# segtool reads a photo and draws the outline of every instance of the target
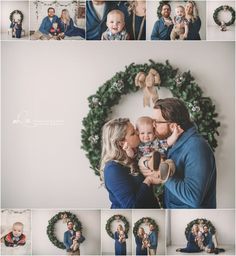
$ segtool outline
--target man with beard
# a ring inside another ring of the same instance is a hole
[[[164,208],[216,208],[216,170],[215,159],[212,151],[206,140],[199,134],[193,122],[191,120],[187,108],[181,100],[174,98],[158,99],[154,105],[154,125],[158,139],[165,139],[170,136],[176,125],[183,129],[184,131],[173,146],[168,149],[167,154],[167,158],[173,160],[176,166],[176,170],[174,175],[168,179],[164,185]],[[149,176],[152,172],[143,164],[149,159],[142,157],[139,162],[139,166],[144,176]],[[160,178],[156,177],[157,180],[161,183]]]
[[[161,18],[155,22],[152,32],[151,36],[151,40],[170,40],[170,35],[173,27],[173,23],[170,16],[171,12],[171,8],[169,4],[168,3],[164,3],[161,7]]]

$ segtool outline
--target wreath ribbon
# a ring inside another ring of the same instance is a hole
[[[136,75],[135,80],[135,85],[143,89],[143,94],[144,92],[143,99],[143,106],[150,106],[151,99],[153,103],[157,100],[158,100],[159,96],[157,91],[155,87],[155,85],[160,85],[161,81],[159,73],[154,69],[150,69],[150,70],[147,76],[146,75],[144,72],[140,72]]]

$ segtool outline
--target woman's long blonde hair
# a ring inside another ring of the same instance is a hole
[[[70,19],[69,11],[67,9],[63,9],[61,12],[61,17],[60,18],[64,21],[63,17],[62,16],[63,11],[65,14],[65,16],[66,24],[69,25]]]
[[[190,1],[190,0],[186,2],[186,4],[190,3],[191,5],[192,3],[193,11],[192,15],[191,20],[194,22],[198,17],[199,16],[197,7],[195,2],[194,1]]]
[[[124,140],[127,133],[127,128],[130,121],[128,118],[119,118],[117,119],[113,119],[109,121],[103,126],[102,135],[102,153],[101,157],[100,174],[101,180],[103,180],[103,173],[105,165],[108,161],[113,160],[122,164],[130,167],[133,160],[128,157],[126,153],[122,148],[123,147],[119,143]]]

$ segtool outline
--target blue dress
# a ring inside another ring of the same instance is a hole
[[[142,238],[137,235],[135,238],[136,246],[136,255],[147,255],[147,248],[142,248],[142,244],[143,238]]]
[[[126,255],[126,242],[123,243],[119,242],[119,235],[117,231],[116,231],[114,235],[115,243],[115,254],[116,256],[121,255]],[[126,237],[127,238],[128,238],[127,234]]]
[[[112,204],[110,208],[121,208],[125,209],[136,208],[157,208],[158,204],[156,199],[152,191],[152,186],[149,187],[147,184],[143,183],[144,178],[142,175],[134,176],[130,174],[129,168],[122,165],[114,161],[110,161],[106,163],[104,170],[104,176],[105,186],[109,193],[109,198]]]
[[[197,17],[197,19],[193,22],[191,19],[189,22],[189,30],[187,38],[187,40],[201,40],[199,32],[201,27],[201,21],[199,17]]]
[[[201,251],[199,247],[195,241],[195,237],[193,233],[191,232],[189,232],[187,246],[188,247],[180,249],[180,252],[199,252]]]
[[[76,36],[82,36],[80,37],[85,38],[85,30],[74,26],[74,23],[71,17],[69,23],[70,24],[65,24],[60,18],[59,21],[59,26],[61,30],[62,33],[63,31],[65,35],[69,37]]]

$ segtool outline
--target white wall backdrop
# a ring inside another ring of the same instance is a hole
[[[186,239],[184,233],[188,223],[195,219],[200,218],[204,218],[211,221],[216,229],[216,235],[219,246],[223,244],[226,245],[235,245],[235,214],[234,210],[225,209],[219,210],[209,210],[211,209],[203,210],[191,210],[173,210],[169,211],[170,213],[170,223],[168,223],[168,227],[171,231],[171,245],[183,245],[183,248],[186,244]]]
[[[53,216],[62,211],[64,209],[52,210],[44,209],[46,210],[32,210],[32,237],[33,251],[33,255],[66,255],[66,251],[58,248],[52,244],[47,235],[47,230],[48,222]],[[82,224],[83,229],[82,233],[86,240],[80,245],[80,249],[81,255],[98,255],[100,252],[100,210],[72,210],[66,209],[66,211],[69,211],[77,216],[77,217]],[[63,242],[63,236],[65,231],[67,231],[67,225],[61,221],[58,221],[55,226],[56,234],[59,241]]]
[[[157,13],[157,9],[160,3],[160,1],[154,1],[150,0],[152,1],[147,1],[147,20],[146,31],[147,39],[150,40],[151,38],[152,30],[156,21],[158,20]],[[201,20],[201,25],[200,34],[201,40],[205,40],[206,38],[206,2],[204,1],[197,1],[199,0],[195,1],[199,12],[199,16]],[[182,1],[170,1],[171,9],[171,14],[172,20],[175,15],[175,8],[176,6],[181,5],[185,6],[186,4],[186,2]]]
[[[182,72],[190,70],[206,96],[211,97],[219,114],[218,119],[221,123],[218,140],[218,147],[215,153],[217,165],[217,208],[234,208],[235,196],[235,164],[234,131],[235,110],[234,42],[164,42],[121,42],[117,43],[105,42],[13,42],[2,42],[2,99],[2,207],[9,208],[53,208],[97,208],[106,208],[110,207],[107,191],[103,187],[99,188],[101,183],[98,178],[89,167],[89,162],[81,148],[81,138],[82,120],[88,113],[88,106],[87,97],[95,93],[98,87],[132,62],[139,63],[145,63],[151,58],[156,61],[164,63],[168,59],[173,66]],[[116,116],[130,117],[134,122],[138,116],[152,114],[152,110],[142,108],[142,92],[135,94],[126,95],[115,108]],[[15,188],[22,184],[20,193],[15,197]],[[170,92],[161,89],[161,97],[167,96]],[[24,119],[23,124],[17,123],[17,118]]]
[[[132,228],[133,231],[134,224],[139,220],[144,217],[148,217],[154,219],[157,224],[159,228],[158,236],[158,240],[157,255],[164,255],[166,246],[165,243],[165,211],[163,210],[133,210],[132,213],[132,219],[133,223]],[[132,232],[132,249],[133,255],[135,255],[136,249],[135,237],[134,236]],[[149,232],[149,226],[145,225],[147,226],[143,226],[147,235]]]
[[[101,247],[102,255],[114,255],[115,253],[115,240],[110,237],[107,233],[105,227],[108,219],[117,214],[124,216],[129,223],[129,226],[128,237],[126,241],[126,249],[127,255],[132,255],[132,251],[131,253],[132,247],[132,210],[102,210],[101,213]],[[111,231],[114,233],[116,230],[118,225],[121,224],[124,228],[124,225],[122,221],[113,221],[111,225]]]
[[[211,40],[230,41],[234,41],[235,39],[235,23],[232,25],[227,27],[227,31],[222,32],[221,30],[220,32],[220,27],[216,24],[213,18],[213,14],[215,10],[219,7],[223,5],[227,5],[232,7],[235,11],[236,4],[235,6],[235,1],[226,1],[228,0],[222,1],[215,1],[211,0],[213,1],[207,1],[207,40]],[[221,11],[218,17],[220,21],[228,21],[231,19],[231,15],[229,11],[223,12],[225,11]]]
[[[12,11],[17,10],[21,11],[24,16],[22,27],[25,30],[26,34],[27,35],[28,35],[29,29],[29,2],[27,1],[2,1],[1,4],[1,32],[3,33],[7,33],[7,32],[10,27],[11,22],[9,18]]]

